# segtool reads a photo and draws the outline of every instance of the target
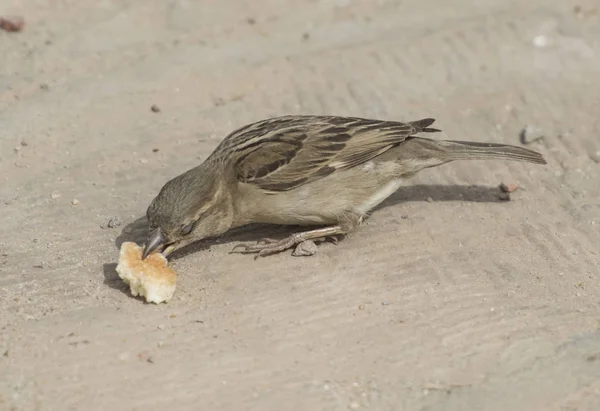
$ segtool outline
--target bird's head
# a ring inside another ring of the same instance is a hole
[[[146,242],[143,254],[144,259],[154,251],[162,252],[165,256],[176,250],[196,241],[223,233],[231,227],[232,219],[231,201],[224,185],[219,182],[215,175],[205,173],[203,167],[200,166],[172,179],[166,183],[147,209],[147,217],[149,221],[149,236]]]

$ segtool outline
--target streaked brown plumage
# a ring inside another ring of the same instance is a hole
[[[323,116],[285,116],[261,121],[242,127],[228,135],[208,158],[200,165],[167,182],[149,207],[147,213],[152,233],[146,245],[145,256],[155,250],[162,250],[166,254],[197,240],[222,234],[232,228],[252,223],[265,223],[299,225],[323,225],[323,228],[295,234],[281,241],[268,241],[263,244],[244,246],[243,252],[256,252],[258,256],[282,251],[302,241],[349,233],[360,224],[369,211],[398,189],[402,182],[422,169],[437,166],[454,160],[473,159],[504,159],[542,164],[546,163],[541,154],[524,148],[502,144],[436,140],[415,136],[419,133],[432,133],[440,130],[429,127],[435,120],[427,119],[406,123],[347,117]]]

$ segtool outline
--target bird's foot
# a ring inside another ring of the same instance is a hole
[[[297,235],[303,233],[298,233],[280,240],[268,239],[261,239],[255,245],[241,244],[236,245],[232,250],[232,252],[238,252],[244,254],[249,254],[256,253],[255,259],[261,257],[278,253],[286,250],[305,240],[301,238]]]
[[[260,240],[255,245],[239,244],[232,249],[231,253],[256,254],[255,260],[259,257],[275,254],[286,250],[296,245],[308,240],[331,239],[337,245],[337,235],[344,234],[339,226],[333,226],[314,230],[296,233],[289,236],[283,239],[278,240],[269,238]]]

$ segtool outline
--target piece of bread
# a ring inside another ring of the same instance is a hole
[[[177,276],[176,272],[167,266],[168,260],[160,253],[156,252],[151,254],[144,260],[142,260],[143,249],[133,242],[124,242],[121,246],[120,250],[119,261],[116,270],[120,277],[125,283],[129,284],[131,293],[134,297],[139,295],[144,296],[147,302],[152,302],[157,304],[169,301],[173,295],[176,287],[176,282]]]

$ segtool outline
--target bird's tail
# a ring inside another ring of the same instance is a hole
[[[546,161],[540,153],[517,146],[493,143],[468,142],[447,140],[448,141],[438,141],[439,145],[444,148],[445,153],[453,160],[473,159],[474,160],[497,159],[503,159],[541,164],[546,164]]]
[[[445,140],[435,140],[419,137],[412,137],[406,140],[403,146],[410,151],[407,155],[418,156],[428,152],[427,157],[440,159],[442,163],[458,160],[475,160],[502,159],[527,162],[541,164],[546,164],[544,157],[539,153],[531,150],[516,146],[502,144]]]

